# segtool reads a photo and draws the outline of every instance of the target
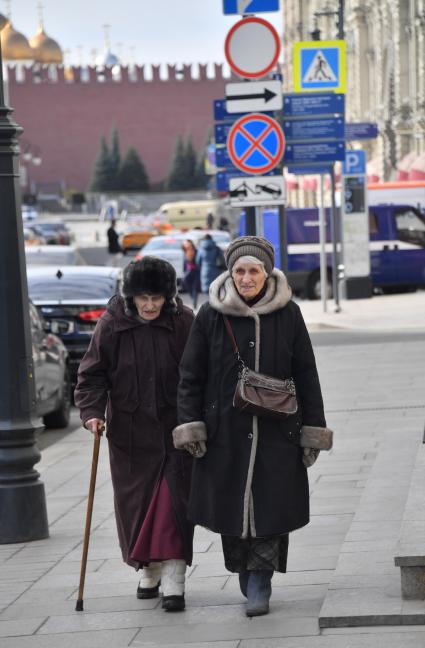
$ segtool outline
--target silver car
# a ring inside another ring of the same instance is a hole
[[[196,229],[185,232],[179,232],[172,235],[152,237],[135,257],[140,260],[144,256],[154,256],[167,261],[175,268],[178,283],[180,284],[183,278],[184,255],[182,247],[182,242],[188,239],[192,241],[197,248],[200,242],[209,233],[218,246],[224,251],[232,241],[229,232],[218,230],[203,230]]]

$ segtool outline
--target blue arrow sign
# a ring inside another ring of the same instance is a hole
[[[293,94],[284,96],[284,105],[283,110],[285,119],[292,117],[306,117],[322,115],[327,116],[344,115],[345,109],[345,95],[341,94],[327,93],[315,93],[313,94]]]
[[[227,122],[232,123],[238,119],[246,115],[246,113],[228,113],[226,109],[226,99],[217,99],[213,101],[213,108],[214,120],[218,122],[223,121]],[[261,111],[261,113],[273,117],[275,113],[271,111]]]
[[[223,14],[228,15],[239,14],[244,15],[256,13],[279,11],[279,0],[223,0]]]
[[[333,162],[339,160],[343,161],[345,157],[345,140],[340,141],[315,143],[314,142],[304,143],[292,143],[288,144],[285,150],[284,162],[298,164],[309,164],[317,162]]]
[[[332,139],[340,139],[344,138],[344,117],[338,117],[336,118],[331,118],[300,120],[284,120],[283,125],[284,132],[287,142],[297,140],[305,140]]]
[[[218,171],[216,175],[216,185],[217,191],[224,192],[229,192],[229,181],[231,178],[244,177],[253,177],[252,175],[243,173],[243,172],[234,168],[224,171]],[[263,175],[267,176],[281,175],[282,171],[278,167],[269,172]]]
[[[378,125],[375,123],[345,123],[345,139],[351,141],[355,140],[370,139],[375,139],[378,135]]]

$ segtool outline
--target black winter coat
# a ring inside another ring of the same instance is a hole
[[[299,444],[301,427],[305,425],[326,428],[320,385],[310,339],[299,307],[290,299],[291,295],[284,275],[276,269],[268,280],[266,295],[251,308],[240,298],[228,273],[220,276],[210,287],[210,304],[204,304],[196,318],[181,362],[178,407],[180,428],[191,422],[204,421],[207,428],[207,453],[195,461],[189,505],[189,516],[192,521],[224,535],[262,537],[287,533],[309,523],[309,492],[307,472],[302,461],[302,450]],[[281,379],[292,377],[296,383],[299,412],[285,420],[255,417],[234,409],[232,402],[238,375],[238,365],[223,319],[223,312],[228,315],[243,360],[250,368]]]
[[[172,430],[177,422],[176,394],[179,377],[179,364],[193,320],[193,313],[178,300],[178,311],[174,314],[162,312],[156,320],[145,324],[135,317],[126,315],[122,297],[114,296],[109,304],[107,311],[98,322],[88,350],[79,367],[75,401],[81,412],[81,418],[84,423],[91,418],[106,419],[106,433],[108,440],[118,533],[124,561],[136,567],[140,566],[130,556],[138,536],[156,485],[162,475],[167,479],[177,523],[184,544],[186,561],[190,564],[192,557],[193,526],[187,522],[187,508],[192,459],[187,453],[173,449]]]

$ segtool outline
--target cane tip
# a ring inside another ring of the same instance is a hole
[[[83,611],[83,601],[82,599],[80,600],[81,599],[77,600],[75,610],[78,611]]]

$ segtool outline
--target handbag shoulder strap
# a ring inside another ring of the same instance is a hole
[[[233,331],[230,323],[226,315],[222,315],[227,332],[232,344],[234,352],[240,365],[243,370],[246,366],[240,354],[239,350]]]

